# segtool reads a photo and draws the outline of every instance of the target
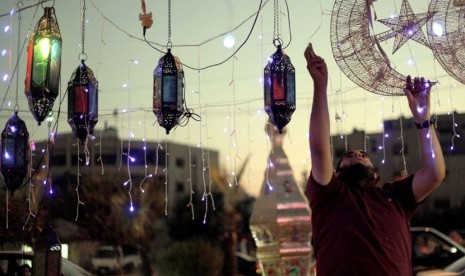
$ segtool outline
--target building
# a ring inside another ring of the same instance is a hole
[[[416,171],[421,167],[421,159],[418,145],[417,130],[412,118],[400,118],[384,121],[384,133],[373,133],[367,134],[363,131],[355,130],[349,135],[336,135],[331,137],[335,167],[342,154],[348,149],[365,149],[368,153],[373,164],[377,167],[381,177],[381,181],[388,181]],[[465,201],[465,155],[465,144],[463,140],[465,136],[465,114],[443,114],[436,117],[436,130],[446,160],[446,178],[442,185],[428,197],[416,213],[421,216],[428,214],[433,211],[439,213],[458,207]]]
[[[190,193],[190,184],[198,197],[203,193],[204,183],[208,184],[210,180],[209,170],[219,170],[219,155],[218,151],[167,141],[158,142],[138,140],[121,140],[118,136],[116,129],[112,128],[107,128],[99,132],[95,131],[95,140],[88,139],[88,145],[80,144],[79,140],[71,133],[58,134],[54,140],[53,151],[44,155],[49,156],[52,180],[67,173],[77,175],[79,166],[79,174],[84,175],[103,175],[115,176],[119,171],[128,176],[126,179],[114,179],[122,185],[129,178],[128,173],[130,171],[132,182],[139,184],[146,177],[157,177],[162,183],[166,182],[169,210],[175,208],[174,203],[187,197]],[[46,141],[35,142],[35,155],[32,163],[37,163],[40,159],[40,152],[46,148]]]

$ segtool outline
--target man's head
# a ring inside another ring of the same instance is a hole
[[[358,184],[363,185],[371,183],[375,185],[379,179],[379,175],[377,173],[366,152],[361,150],[350,150],[343,155],[339,161],[336,167],[336,174],[339,179],[344,182]]]

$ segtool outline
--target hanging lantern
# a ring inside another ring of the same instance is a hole
[[[272,55],[270,60],[264,70],[264,100],[265,110],[269,116],[270,122],[278,128],[279,133],[282,133],[282,129],[290,122],[292,115],[296,108],[295,98],[295,69],[290,60],[289,56],[283,53],[281,45],[277,45],[277,51]]]
[[[15,113],[7,122],[1,136],[1,146],[2,150],[1,155],[1,170],[6,188],[12,193],[21,186],[23,180],[27,173],[28,140],[29,136],[26,126],[23,120],[21,120],[15,110]]]
[[[80,64],[73,73],[69,82],[68,83],[68,122],[72,129],[75,136],[79,138],[81,142],[84,142],[88,134],[92,134],[94,128],[98,121],[98,82],[94,76],[93,71],[85,65],[84,60],[82,60]]]
[[[169,134],[169,132],[174,126],[178,125],[180,116],[184,113],[184,73],[179,59],[171,54],[171,49],[168,47],[168,52],[160,59],[158,64],[154,71],[153,107],[153,111],[157,118],[157,120],[160,126],[166,128],[166,134]]]
[[[58,95],[59,91],[62,43],[59,27],[55,15],[55,11],[53,7],[44,7],[44,14],[37,24],[29,40],[27,62],[27,68],[25,86],[25,93],[28,99],[29,107],[39,125],[47,116],[52,109],[55,99]]]

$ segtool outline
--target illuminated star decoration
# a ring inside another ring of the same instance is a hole
[[[430,48],[428,41],[422,30],[421,31],[422,26],[426,24],[428,20],[432,18],[435,12],[428,11],[427,13],[414,14],[408,0],[403,0],[399,16],[385,19],[378,19],[379,22],[389,27],[391,30],[376,35],[376,38],[379,42],[384,41],[395,36],[395,40],[392,54],[393,54],[410,39],[411,39]]]

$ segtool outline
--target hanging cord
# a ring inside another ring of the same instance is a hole
[[[235,56],[236,53],[246,44],[252,33],[254,29],[259,15],[261,10],[262,10],[263,6],[262,7],[263,0],[260,0],[260,2],[259,7],[257,11],[251,28],[246,38],[238,48],[228,57],[222,61],[206,66],[196,68],[183,63],[181,63],[183,66],[192,70],[196,70],[196,71],[208,69],[214,67],[221,65],[225,63]],[[167,53],[151,44],[154,44],[150,42],[149,42],[144,35],[144,40],[150,47],[163,54]],[[170,38],[171,29],[170,25],[169,28],[169,36]]]
[[[282,45],[282,41],[280,37],[280,11],[279,0],[274,0],[274,18],[273,37],[273,43],[277,48],[278,44],[280,46]]]
[[[85,33],[86,15],[86,0],[83,0],[83,9],[81,27],[81,52],[79,56],[79,60],[82,61],[86,61],[87,57],[87,55],[85,52]]]
[[[16,64],[19,64],[20,60],[21,50],[19,46],[21,41],[20,42],[21,30],[21,12],[18,12],[18,27],[17,46],[17,60]],[[18,100],[19,90],[19,69],[17,69],[16,76],[16,89],[15,102],[14,111],[16,115],[19,110]],[[18,9],[19,9],[23,6],[23,2],[21,1],[19,1],[17,5]]]
[[[167,45],[167,49],[171,49],[172,48],[171,35],[171,0],[168,0],[168,36]]]

